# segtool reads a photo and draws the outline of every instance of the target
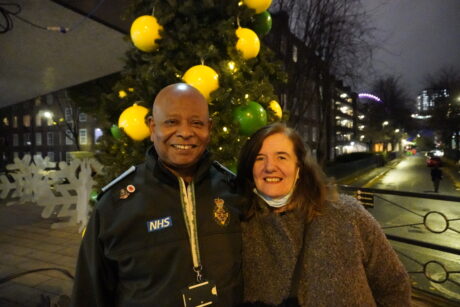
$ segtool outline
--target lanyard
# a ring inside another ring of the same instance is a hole
[[[192,255],[193,265],[193,269],[197,275],[197,282],[202,282],[202,273],[201,275],[202,267],[200,258],[199,245],[197,231],[196,215],[195,194],[194,185],[193,181],[186,187],[184,180],[180,177],[178,177],[179,181],[181,201],[182,209],[187,230],[188,233],[190,246]]]

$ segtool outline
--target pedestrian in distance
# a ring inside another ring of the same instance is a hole
[[[318,164],[311,157],[298,133],[282,124],[277,123],[261,128],[244,144],[239,160],[236,185],[247,199],[247,206],[242,223],[244,299],[246,306],[411,306],[411,285],[407,273],[377,222],[354,197],[338,194],[334,186],[328,183]]]
[[[443,173],[441,169],[437,166],[433,166],[430,173],[431,173],[431,179],[433,183],[435,193],[438,193],[439,189],[440,182],[443,178]]]
[[[233,174],[213,160],[207,149],[210,138],[211,123],[208,111],[208,103],[198,90],[186,84],[179,83],[165,87],[156,96],[149,124],[153,146],[148,149],[145,162],[133,168],[109,184],[93,211],[79,252],[71,306],[163,306],[167,307],[207,305],[222,306],[235,306],[241,303],[242,295],[240,210],[238,206],[240,197],[232,191]]]

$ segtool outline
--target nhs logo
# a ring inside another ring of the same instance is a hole
[[[161,219],[152,220],[147,222],[147,226],[148,232],[158,231],[159,230],[173,226],[172,225],[172,220],[170,216],[169,217],[159,218]]]

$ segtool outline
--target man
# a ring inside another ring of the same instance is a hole
[[[435,193],[438,193],[440,182],[442,180],[443,174],[442,170],[436,165],[431,169],[431,177],[433,184]]]
[[[221,166],[211,160],[206,148],[210,140],[210,122],[207,101],[196,89],[186,84],[173,84],[162,89],[155,98],[152,117],[149,124],[154,146],[148,150],[145,162],[132,171],[117,178],[97,204],[89,223],[80,249],[72,298],[72,306],[195,306],[209,302],[219,306],[233,306],[241,303],[241,235],[236,195],[230,192],[230,182],[233,176]]]

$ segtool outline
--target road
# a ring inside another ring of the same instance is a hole
[[[424,193],[423,197],[412,197],[384,194],[374,194],[374,207],[368,210],[379,222],[387,235],[411,240],[416,244],[409,244],[395,241],[391,242],[411,276],[414,287],[442,296],[460,304],[460,252],[460,202],[438,200],[429,198],[436,194],[431,181],[430,170],[425,164],[425,157],[419,155],[402,158],[381,174],[369,180],[365,183],[361,182],[361,187],[400,191]],[[444,176],[440,186],[439,194],[460,197],[457,169],[447,165],[442,168]],[[427,248],[426,244],[440,248]]]

